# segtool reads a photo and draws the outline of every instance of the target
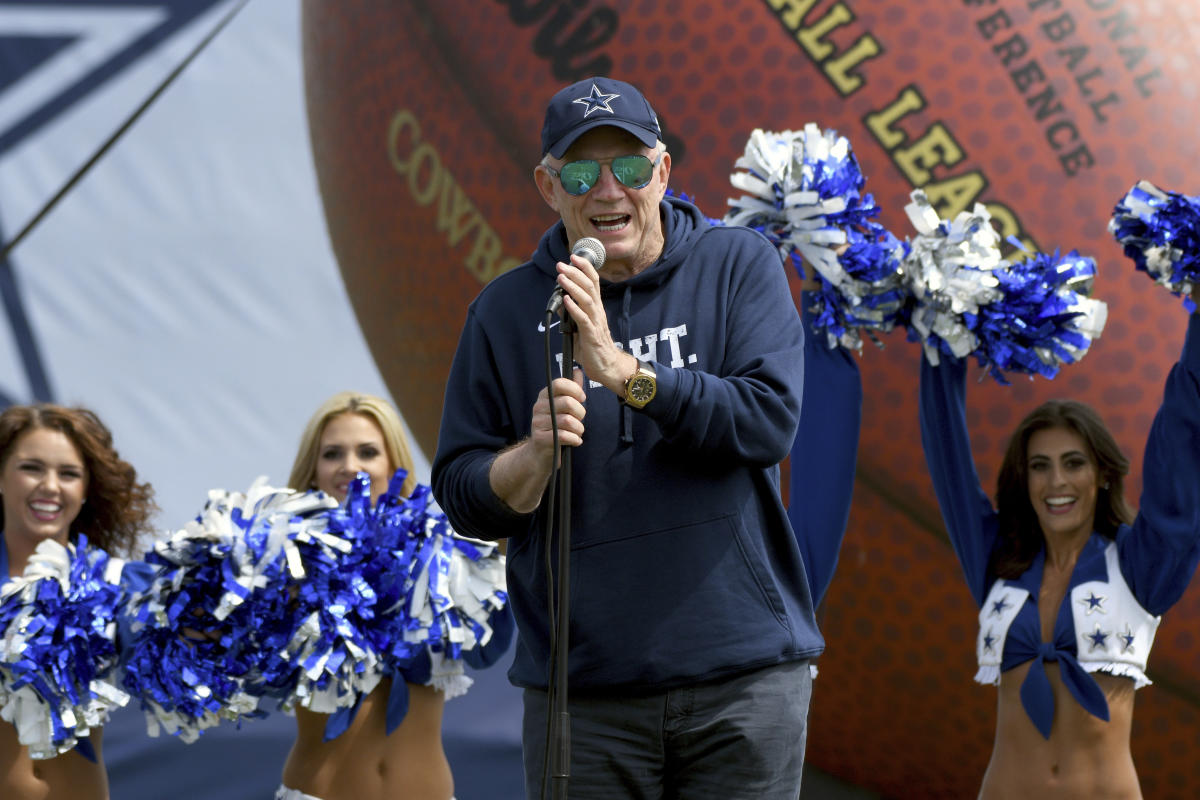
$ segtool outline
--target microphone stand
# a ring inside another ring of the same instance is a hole
[[[558,578],[555,629],[555,681],[551,701],[552,723],[548,751],[553,760],[551,796],[553,800],[567,800],[567,792],[570,775],[570,719],[568,709],[569,589],[572,474],[572,447],[561,447],[561,464],[559,474],[559,495]],[[573,378],[573,336],[576,330],[575,322],[564,306],[562,310],[562,372],[566,377]]]

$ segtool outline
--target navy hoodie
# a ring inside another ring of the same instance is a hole
[[[642,410],[632,410],[597,383],[587,384],[584,443],[573,451],[569,682],[575,693],[655,691],[818,655],[823,649],[801,556],[780,497],[778,464],[789,452],[797,429],[802,395],[804,332],[778,255],[763,235],[745,228],[710,226],[697,208],[673,197],[663,200],[664,252],[653,265],[625,281],[601,284],[613,341],[657,369],[657,396]],[[508,589],[520,636],[509,679],[521,687],[547,688],[550,651],[544,525],[548,502],[531,515],[513,512],[492,492],[487,472],[498,451],[528,436],[533,404],[546,382],[545,335],[538,329],[555,282],[557,261],[568,261],[569,247],[561,221],[546,233],[531,261],[494,279],[471,304],[449,377],[432,480],[433,492],[457,531],[484,539],[508,538]],[[551,328],[551,352],[561,358],[561,334]]]

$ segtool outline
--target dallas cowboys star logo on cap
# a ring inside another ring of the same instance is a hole
[[[617,94],[607,94],[599,90],[594,82],[589,95],[575,99],[572,103],[582,104],[587,108],[584,114],[585,118],[595,111],[604,111],[611,114],[615,113],[611,107],[610,103],[621,95]]]

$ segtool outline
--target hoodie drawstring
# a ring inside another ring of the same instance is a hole
[[[622,310],[619,327],[619,333],[622,342],[630,342],[631,316],[631,287],[626,284],[622,300]],[[620,434],[619,441],[623,444],[633,444],[633,416],[630,407],[621,401]]]

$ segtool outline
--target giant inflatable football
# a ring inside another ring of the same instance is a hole
[[[1134,269],[1105,229],[1114,205],[1139,178],[1182,192],[1200,193],[1198,85],[1200,6],[1154,0],[959,1],[865,0],[395,0],[304,2],[305,77],[312,142],[330,234],[357,315],[381,372],[425,452],[435,447],[444,384],[468,303],[489,279],[526,258],[553,217],[531,182],[545,102],[558,87],[591,74],[611,74],[640,86],[658,110],[673,156],[672,187],[691,195],[710,217],[724,215],[733,165],[752,129],[799,129],[810,120],[850,138],[887,226],[900,236],[913,233],[903,210],[912,189],[922,187],[944,218],[983,202],[1002,231],[1033,249],[1077,248],[1099,263],[1094,295],[1110,304],[1108,327],[1086,357],[1051,381],[1018,379],[1006,388],[986,379],[969,390],[970,422],[981,476],[991,490],[1005,437],[1028,409],[1050,396],[1070,395],[1099,407],[1133,464],[1132,498],[1138,498],[1142,448],[1166,372],[1178,354],[1187,318],[1179,302]],[[968,797],[976,790],[991,748],[995,690],[973,684],[975,612],[942,528],[920,451],[916,409],[918,348],[894,333],[860,359],[866,395],[855,502],[839,568],[820,614],[828,644],[814,692],[808,760],[823,770],[890,797]],[[1164,620],[1149,666],[1155,685],[1138,693],[1132,747],[1146,797],[1200,797],[1194,754],[1200,738],[1200,590],[1194,586]]]

